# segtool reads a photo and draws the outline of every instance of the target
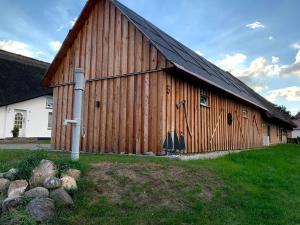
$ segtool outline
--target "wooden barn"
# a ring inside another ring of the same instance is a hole
[[[288,116],[276,109],[273,105],[231,74],[222,70],[174,39],[145,19],[115,0],[89,0],[73,28],[68,35],[45,76],[43,83],[54,88],[54,103],[52,145],[54,149],[70,150],[71,144],[72,129],[70,125],[64,127],[63,123],[66,118],[71,118],[74,104],[74,74],[75,68],[83,68],[86,79],[86,86],[84,95],[83,134],[81,140],[81,150],[91,152],[103,152],[145,154],[151,152],[157,155],[164,154],[166,149],[170,151],[179,149],[185,153],[203,153],[222,150],[230,150],[261,147],[270,144],[285,143],[294,125]]]

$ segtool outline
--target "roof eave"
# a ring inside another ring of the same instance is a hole
[[[175,65],[174,66],[183,71],[190,74],[199,79],[200,79],[205,82],[218,88],[232,95],[233,95],[238,98],[243,100],[244,101],[248,102],[250,104],[262,109],[266,111],[269,111],[266,108],[247,99],[239,95],[235,94],[235,93],[225,89],[219,85],[215,83],[204,78],[198,74],[195,73],[177,64],[178,63],[170,62]]]

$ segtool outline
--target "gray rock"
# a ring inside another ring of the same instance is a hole
[[[4,178],[0,178],[0,194],[2,194],[6,195],[8,189],[10,184],[10,181],[9,180]]]
[[[0,195],[0,215],[2,212],[2,206],[3,202],[5,199],[6,198],[2,195]]]
[[[28,186],[28,182],[25,180],[16,180],[18,181],[14,181],[10,183],[8,190],[8,197],[17,197],[23,195]]]
[[[67,190],[75,190],[77,189],[77,185],[76,181],[73,177],[67,176],[65,176],[60,179],[62,182],[62,187]]]
[[[44,181],[47,177],[51,177],[55,176],[57,172],[55,164],[51,161],[47,160],[42,160],[38,166],[32,171],[32,175],[29,181],[31,187],[35,187],[42,186],[44,182]]]
[[[61,189],[57,189],[50,193],[50,197],[54,200],[56,205],[59,206],[72,206],[74,203],[71,197],[64,189],[60,188]]]
[[[62,173],[62,177],[68,176],[74,178],[76,180],[78,180],[79,179],[81,175],[81,171],[76,169],[68,169]]]
[[[5,173],[0,173],[0,178],[4,178]]]
[[[25,196],[30,198],[34,198],[38,197],[43,198],[47,198],[49,196],[49,192],[46,188],[42,187],[38,187],[34,188],[26,192],[25,191]]]
[[[4,173],[3,177],[12,181],[14,180],[18,172],[18,170],[14,168],[10,169],[8,172]]]
[[[26,207],[26,209],[31,216],[38,222],[42,223],[46,223],[48,222],[54,217],[55,205],[53,200],[48,198],[36,198],[29,202],[29,203]]]
[[[19,197],[9,197],[4,200],[2,204],[2,208],[3,212],[10,211],[10,210],[22,205],[26,203],[25,202],[22,197],[18,196]]]
[[[43,185],[45,188],[50,189],[56,189],[61,187],[62,186],[62,182],[59,178],[53,177],[49,177],[45,179]]]

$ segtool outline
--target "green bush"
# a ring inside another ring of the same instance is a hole
[[[53,159],[54,162],[57,167],[58,171],[58,176],[60,177],[62,173],[68,169],[72,168],[73,169],[77,169],[81,171],[82,172],[86,170],[86,165],[78,161],[72,161],[71,159],[67,159],[63,158],[64,159],[59,159],[55,158],[57,159]]]
[[[19,136],[19,128],[15,126],[11,132],[14,138],[18,138]]]
[[[31,176],[32,172],[33,169],[39,165],[40,161],[47,158],[48,156],[46,152],[42,151],[37,151],[39,152],[34,152],[30,154],[24,159],[19,162],[17,166],[18,171],[17,178],[18,179],[24,179],[29,180]]]

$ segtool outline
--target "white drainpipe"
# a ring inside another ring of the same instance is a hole
[[[82,108],[83,96],[85,85],[85,80],[84,73],[82,69],[77,68],[75,74],[75,94],[74,107],[73,120],[67,119],[64,121],[64,125],[72,124],[73,125],[72,146],[72,150],[71,159],[74,161],[80,160],[79,159],[80,139],[81,137],[82,115]]]

